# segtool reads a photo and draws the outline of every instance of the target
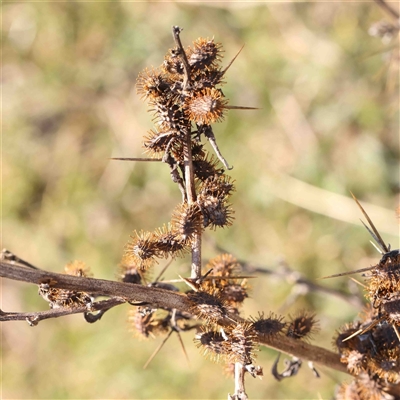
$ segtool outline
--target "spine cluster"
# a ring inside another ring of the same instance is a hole
[[[170,49],[166,55],[163,64],[157,68],[146,69],[140,73],[137,82],[138,93],[146,100],[154,116],[155,128],[149,131],[143,143],[144,150],[153,157],[159,157],[170,166],[172,180],[179,185],[184,200],[173,211],[170,222],[153,232],[135,231],[125,249],[123,264],[135,265],[141,269],[146,269],[154,265],[157,259],[180,256],[189,251],[194,239],[206,228],[212,229],[231,225],[233,220],[233,211],[229,202],[229,197],[235,189],[231,179],[219,165],[218,159],[207,153],[201,140],[205,138],[216,144],[212,124],[221,121],[229,105],[221,89],[225,72],[220,66],[222,55],[222,46],[213,39],[199,38],[183,51],[178,47]],[[194,192],[188,199],[187,188],[189,183],[185,172],[188,163],[192,164]]]
[[[338,350],[342,361],[346,365],[348,370],[355,378],[351,383],[342,385],[338,393],[337,399],[384,399],[391,386],[400,383],[400,255],[399,250],[391,250],[384,242],[370,219],[356,199],[358,205],[370,224],[372,229],[366,227],[378,244],[382,252],[382,259],[375,265],[362,271],[366,271],[365,296],[369,302],[359,320],[343,326],[334,339],[334,343]]]
[[[91,295],[85,292],[78,292],[71,290],[55,288],[51,286],[51,282],[47,283],[41,283],[39,286],[38,294],[49,303],[50,308],[59,308],[64,307],[71,308],[83,306],[87,307],[89,311],[93,300]],[[65,273],[69,275],[84,277],[91,276],[90,270],[82,261],[75,261],[67,264],[65,267]]]

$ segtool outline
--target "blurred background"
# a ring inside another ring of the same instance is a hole
[[[136,93],[135,80],[142,68],[160,65],[167,50],[173,46],[171,25],[183,27],[182,38],[185,47],[200,36],[212,38],[224,45],[224,66],[231,60],[244,43],[245,47],[226,75],[224,92],[232,105],[259,107],[256,111],[230,111],[224,121],[214,127],[221,151],[234,168],[230,173],[238,188],[232,198],[236,218],[232,228],[205,234],[203,253],[205,262],[220,253],[216,245],[251,265],[272,270],[273,274],[258,273],[242,313],[246,317],[272,311],[286,316],[304,308],[316,312],[321,328],[313,343],[332,349],[332,336],[340,326],[356,317],[360,308],[327,293],[310,291],[291,282],[287,268],[327,288],[362,296],[362,289],[347,277],[317,282],[319,277],[371,266],[380,259],[360,221],[362,215],[350,195],[350,190],[360,199],[386,242],[398,248],[398,220],[396,213],[399,186],[398,37],[376,37],[378,21],[394,22],[374,2],[334,3],[136,3],[50,3],[11,3],[3,5],[2,111],[3,115],[2,162],[2,246],[40,268],[61,273],[65,264],[74,260],[85,261],[97,278],[116,279],[124,245],[134,229],[152,230],[167,222],[174,207],[181,200],[178,188],[170,181],[169,168],[163,164],[110,161],[109,157],[137,157],[143,155],[142,137],[152,126],[152,116]],[[193,344],[190,332],[183,337],[190,360],[189,366],[174,334],[145,371],[142,367],[162,339],[138,342],[127,323],[128,305],[109,311],[100,322],[90,325],[79,315],[44,321],[33,329],[23,322],[2,323],[2,399],[222,399],[234,390],[233,380],[222,375],[222,366],[203,358]],[[247,378],[247,391],[250,399],[282,399],[331,398],[338,383],[350,377],[321,367],[319,380],[305,364],[297,376],[278,383],[269,373],[278,352],[262,347],[257,362],[264,367],[264,380]],[[2,309],[8,311],[32,311],[49,309],[34,285],[2,280]],[[188,274],[188,260],[178,259],[170,266],[165,278]]]

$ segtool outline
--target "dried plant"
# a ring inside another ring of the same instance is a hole
[[[120,281],[109,281],[91,278],[87,267],[79,261],[66,265],[65,274],[50,273],[37,268],[6,250],[2,254],[0,276],[38,284],[40,294],[50,305],[50,311],[29,313],[0,312],[0,321],[25,320],[33,327],[44,319],[82,312],[87,322],[97,322],[107,310],[124,303],[130,304],[129,321],[136,336],[143,339],[164,336],[161,347],[174,332],[181,342],[181,334],[188,332],[194,336],[194,343],[204,355],[224,364],[224,370],[234,375],[235,389],[229,399],[246,400],[245,376],[263,377],[263,369],[257,362],[257,353],[261,344],[292,356],[283,372],[278,372],[279,355],[272,367],[272,375],[279,380],[296,375],[306,359],[315,375],[320,376],[312,362],[348,373],[354,377],[353,381],[340,387],[336,399],[386,398],[400,394],[400,346],[400,254],[386,244],[360,204],[356,201],[370,225],[369,231],[379,246],[382,257],[377,265],[361,270],[366,273],[365,294],[370,304],[360,320],[340,328],[334,339],[335,352],[309,344],[319,328],[316,315],[306,309],[287,319],[271,312],[267,317],[260,311],[258,317],[241,318],[241,306],[248,296],[248,270],[232,254],[220,254],[204,265],[201,256],[203,231],[231,226],[234,213],[229,198],[235,189],[233,180],[225,172],[231,168],[219,149],[212,125],[222,120],[229,109],[252,109],[251,107],[231,106],[221,89],[228,69],[236,57],[226,67],[222,67],[222,45],[213,39],[198,38],[191,47],[183,48],[180,37],[181,29],[175,25],[173,32],[175,46],[168,51],[161,66],[143,71],[137,79],[138,94],[147,102],[154,117],[155,127],[144,138],[143,146],[151,160],[158,160],[168,165],[172,181],[178,185],[182,198],[167,223],[153,231],[134,231],[125,247],[119,270]],[[162,281],[163,269],[156,279],[149,278],[157,264],[164,259],[174,260],[188,253],[192,256],[188,276],[170,282]],[[209,154],[203,144],[208,140],[215,154]],[[313,290],[324,290],[316,285],[305,281]],[[184,282],[185,291],[180,290],[175,282]]]

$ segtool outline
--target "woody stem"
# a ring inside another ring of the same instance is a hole
[[[184,170],[187,202],[190,205],[196,202],[196,193],[194,181],[194,176],[192,156],[192,149],[191,130],[190,126],[184,132],[186,137],[184,149]],[[192,249],[191,278],[198,279],[201,277],[201,232],[193,234]],[[173,26],[173,35],[184,69],[183,93],[190,84],[190,66],[179,36],[182,29],[177,26]]]

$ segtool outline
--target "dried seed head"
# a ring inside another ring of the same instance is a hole
[[[212,275],[218,276],[227,277],[240,273],[241,267],[236,258],[230,254],[226,253],[217,256],[208,262],[206,268],[207,270],[212,269]]]
[[[149,307],[139,307],[135,310],[130,310],[128,320],[132,327],[133,327],[132,331],[138,338],[142,339],[146,339],[150,337],[154,338],[155,336],[164,334],[168,332],[169,328],[169,314],[165,315],[160,315],[156,314],[156,310]]]
[[[349,383],[344,383],[340,385],[337,389],[335,396],[335,400],[360,400],[358,394],[356,385],[355,381],[353,381]]]
[[[257,333],[266,336],[272,336],[277,334],[283,330],[286,324],[283,321],[283,317],[275,314],[271,312],[267,318],[264,318],[264,313],[259,313],[259,316],[257,318],[251,317],[250,319],[252,322],[254,328]]]
[[[398,346],[398,340],[392,327],[385,321],[378,323],[375,321],[362,324],[358,322],[351,325],[346,326],[339,335],[336,341],[341,357],[341,361],[347,365],[347,368],[351,374],[360,376],[368,374],[375,382],[385,382],[398,383],[400,380],[400,364],[399,362],[400,350]],[[350,339],[345,341],[351,334],[360,332]]]
[[[248,297],[248,289],[247,280],[242,278],[236,278],[233,274],[240,272],[240,266],[235,258],[229,254],[222,254],[210,260],[206,266],[206,270],[212,270],[209,277],[201,283],[202,290],[211,293],[217,293],[224,302],[234,308],[239,307],[244,300]]]
[[[333,345],[338,348],[340,354],[346,350],[356,350],[362,352],[364,352],[362,348],[360,348],[360,344],[359,339],[357,336],[350,338],[352,339],[346,340],[346,339],[355,333],[360,329],[361,323],[360,322],[356,322],[347,324],[340,328],[333,340]]]
[[[203,196],[211,196],[216,197],[222,200],[226,199],[235,189],[234,185],[230,177],[224,174],[224,175],[217,174],[207,178],[206,180],[202,181],[199,187],[199,193]]]
[[[144,139],[143,146],[148,154],[154,157],[158,157],[164,154],[167,148],[167,146],[171,144],[171,141],[173,141],[176,135],[176,131],[172,130],[164,131],[156,131],[150,130],[147,135]]]
[[[196,157],[193,161],[194,172],[196,177],[201,181],[203,181],[212,176],[217,175],[221,175],[225,172],[222,168],[218,168],[219,162],[213,155],[209,159],[204,157],[197,159]]]
[[[39,285],[38,294],[45,300],[49,302],[50,308],[59,308],[66,307],[64,308],[86,307],[90,309],[93,299],[89,294],[85,292],[62,289],[52,287],[50,282],[46,283],[42,283]],[[65,274],[81,277],[91,276],[90,269],[82,261],[76,261],[66,264],[65,269]]]
[[[386,382],[395,383],[393,384],[399,383],[400,379],[400,359],[399,361],[400,352],[397,346],[393,348],[386,348],[380,349],[379,353],[371,357],[368,358],[368,364],[367,368],[369,369],[371,375],[375,374],[381,379]]]
[[[246,280],[243,280],[241,284],[235,284],[229,283],[223,286],[220,290],[220,295],[224,302],[229,305],[236,308],[240,306],[248,296],[247,291],[248,291],[246,283]]]
[[[64,269],[66,274],[71,275],[83,277],[88,277],[92,276],[92,273],[90,272],[90,268],[86,266],[84,262],[76,260],[72,262],[67,264],[66,265]]]
[[[79,292],[70,290],[54,288],[48,283],[43,283],[39,285],[38,294],[45,300],[49,302],[50,308],[72,308],[84,306],[89,309],[92,303],[92,299],[89,294],[83,292]]]
[[[142,339],[146,339],[150,336],[151,332],[151,323],[153,316],[153,310],[147,307],[136,307],[138,308],[129,310],[128,320],[129,324],[133,327],[132,331],[138,338]]]
[[[224,84],[223,78],[225,72],[218,68],[210,70],[204,70],[198,71],[193,75],[192,84],[193,90],[198,91],[202,90],[206,88],[213,88],[219,85],[220,86]]]
[[[174,211],[171,220],[172,230],[178,233],[180,240],[184,242],[192,240],[194,235],[201,233],[203,223],[201,211],[199,207],[196,203],[189,204],[185,202],[177,206]]]
[[[341,357],[341,362],[345,363],[350,373],[357,375],[363,372],[379,377],[386,381],[396,382],[398,378],[399,368],[398,361],[400,354],[397,337],[392,326],[385,321],[377,324],[375,319],[374,323],[369,322],[362,324],[360,322],[345,326],[341,331],[336,340],[336,344],[339,350]],[[348,339],[353,333],[358,334]]]
[[[390,322],[386,321],[382,321],[382,322],[376,325],[370,333],[372,337],[373,341],[373,345],[370,346],[375,346],[374,352],[376,349],[376,347],[382,348],[391,347],[397,347],[399,341],[397,335],[393,326]]]
[[[400,326],[400,299],[397,295],[397,298],[386,301],[382,304],[382,311],[386,317],[386,320],[391,324],[393,324],[397,326]]]
[[[375,400],[390,399],[391,396],[388,396],[386,392],[387,387],[387,383],[382,381],[378,379],[373,379],[376,377],[372,377],[368,374],[360,374],[356,379],[361,400]]]
[[[317,321],[315,318],[315,314],[310,314],[305,311],[301,311],[295,317],[291,317],[286,329],[286,336],[291,337],[295,339],[310,339],[314,333],[315,333],[319,330]]]
[[[168,54],[164,57],[164,61],[162,66],[166,73],[170,74],[172,79],[175,81],[178,80],[182,79],[181,76],[184,72],[184,69],[183,64],[180,57],[176,54],[176,49],[171,49]]]
[[[199,195],[197,201],[201,208],[203,216],[204,226],[214,230],[218,227],[224,227],[232,225],[234,217],[233,216],[234,212],[229,203],[212,196],[203,196]]]
[[[172,229],[170,225],[166,226],[165,225],[161,228],[158,228],[154,233],[154,241],[157,248],[160,253],[160,255],[166,258],[169,256],[174,257],[182,257],[190,248],[189,244],[191,244],[186,240],[184,240],[178,231]]]
[[[361,373],[361,374],[351,382],[347,384],[342,384],[339,388],[336,395],[335,400],[378,400],[389,399],[391,398],[384,394],[382,385],[365,373]]]
[[[122,278],[122,282],[136,284],[141,284],[142,282],[142,276],[139,269],[134,268],[130,268],[132,269],[126,269],[121,276]]]
[[[179,103],[176,103],[174,99],[163,99],[154,104],[154,108],[150,111],[154,111],[154,119],[157,123],[161,130],[166,131],[183,131],[189,128],[191,122],[186,119],[184,114]]]
[[[248,322],[244,323],[238,323],[232,330],[226,331],[229,338],[229,342],[231,346],[231,352],[229,357],[231,362],[240,362],[244,365],[254,364],[255,356],[254,352],[257,351],[256,345],[257,343],[257,334],[252,323]]]
[[[219,320],[227,316],[229,310],[219,296],[218,293],[214,294],[210,294],[205,292],[197,291],[199,292],[194,292],[188,293],[188,298],[192,301],[193,305],[190,310],[190,313],[194,315],[200,319],[204,319],[208,323],[215,323]]]
[[[369,298],[375,308],[379,307],[384,302],[392,296],[400,291],[400,255],[395,250],[392,257],[391,252],[383,256],[382,260],[371,271],[371,275],[368,281],[367,297]]]
[[[139,231],[141,232],[134,231],[130,238],[132,239],[125,247],[125,257],[130,260],[130,262],[136,265],[141,269],[146,269],[152,266],[156,262],[155,258],[159,256],[158,250],[154,240],[154,234],[151,232]]]
[[[187,153],[185,140],[184,137],[177,137],[171,144],[169,147],[170,152],[174,159],[179,164],[183,167],[185,160],[185,154]],[[205,157],[206,153],[203,148],[203,144],[196,142],[192,142],[192,158],[193,160],[197,159],[201,159]]]
[[[221,59],[222,45],[219,43],[215,43],[214,39],[208,40],[210,39],[200,38],[193,42],[194,48],[189,48],[186,52],[189,64],[193,72],[194,72],[206,69],[212,69],[216,68]]]
[[[146,69],[139,73],[136,84],[137,88],[137,93],[144,98],[148,98],[152,100],[169,95],[171,82],[167,80],[165,76],[156,69],[148,70],[150,69]]]
[[[196,334],[194,341],[195,341],[197,347],[200,348],[204,356],[210,357],[213,361],[217,362],[220,361],[221,356],[226,359],[230,351],[230,347],[228,343],[225,335],[218,331],[213,330],[209,328],[201,328],[203,329],[200,333]]]
[[[140,269],[139,265],[135,263],[132,257],[124,255],[119,266],[119,277],[122,281],[126,283],[141,284],[145,277],[148,278],[146,271]]]
[[[356,350],[345,350],[341,355],[340,361],[345,364],[346,364],[347,368],[348,371],[353,375],[357,375],[361,372],[366,370],[367,363],[367,359],[366,355],[361,353]]]
[[[226,109],[228,102],[224,97],[220,90],[213,88],[206,88],[194,93],[191,97],[186,98],[184,107],[185,113],[189,120],[199,125],[209,125],[213,123],[221,121],[224,117],[223,113]]]

